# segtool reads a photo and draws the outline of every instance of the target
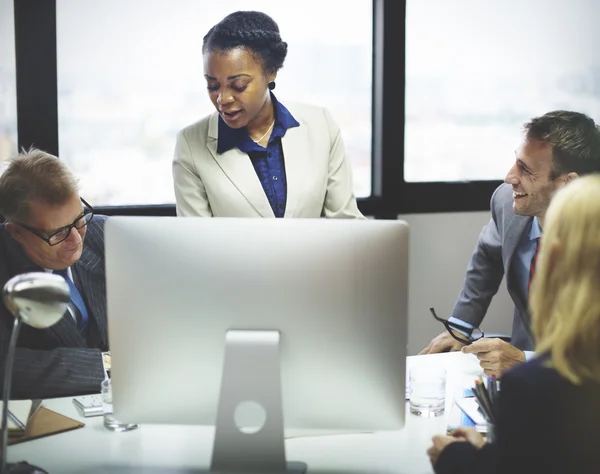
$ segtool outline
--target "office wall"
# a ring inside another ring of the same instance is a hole
[[[440,317],[447,317],[462,287],[465,271],[480,231],[490,218],[489,212],[463,212],[457,213],[423,214],[400,215],[399,218],[408,222],[411,227],[410,248],[408,355],[415,355],[436,335],[444,330],[443,325],[432,318],[428,309],[433,306]],[[482,326],[483,331],[510,333],[512,322],[513,305],[503,282],[490,308]]]

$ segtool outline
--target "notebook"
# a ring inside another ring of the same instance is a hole
[[[455,403],[461,411],[461,419],[460,424],[461,426],[474,427],[479,432],[484,434],[487,433],[487,422],[483,415],[478,411],[479,405],[471,389],[465,389],[463,393],[464,398],[460,399],[460,398],[455,399]]]
[[[11,400],[9,403],[9,408],[8,427],[9,431],[22,429],[22,425],[25,425],[30,415],[33,403],[33,400]],[[4,402],[0,401],[0,414],[3,407],[3,403]]]
[[[22,401],[9,401],[9,409],[20,422],[17,422],[9,419],[8,442],[8,446],[31,440],[80,428],[85,426],[83,423],[55,412],[39,404],[35,404],[30,400]],[[21,425],[25,426],[24,430]]]

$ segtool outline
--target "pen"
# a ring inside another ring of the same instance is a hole
[[[476,394],[477,399],[482,409],[485,412],[487,420],[495,424],[495,419],[490,400],[489,400],[485,386],[480,380],[476,380],[474,390]]]
[[[490,385],[491,386],[492,402],[494,403],[496,402],[497,394],[497,383],[496,378],[497,377],[493,376],[488,379],[489,386]]]
[[[481,397],[481,396],[477,390],[475,397],[479,406],[478,411],[480,411],[487,422],[491,422],[490,416],[485,405],[485,403]]]
[[[487,378],[487,387],[491,405],[492,413],[495,418],[497,414],[497,408],[496,385],[496,381],[494,376],[492,376]]]
[[[482,397],[488,405],[488,410],[489,408],[490,415],[493,415],[492,410],[492,401],[490,395],[489,397],[489,392],[484,383],[483,379],[481,375],[479,375],[479,379],[481,392]]]
[[[9,417],[20,429],[25,430],[26,428],[26,427],[9,409],[8,411],[8,415]]]
[[[485,391],[486,396],[487,394],[488,399],[490,402],[490,408],[494,409],[494,397],[492,393],[492,383],[490,378],[486,376],[486,379],[487,385],[484,385]]]

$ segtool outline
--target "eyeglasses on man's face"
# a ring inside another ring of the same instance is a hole
[[[439,317],[436,315],[434,308],[430,308],[431,313],[435,319],[443,324],[450,335],[456,340],[466,345],[468,345],[484,337],[484,333],[478,328],[472,328],[455,323]],[[460,333],[461,332],[468,334],[469,335],[464,335]],[[455,331],[460,331],[459,333],[455,333]]]
[[[85,207],[81,215],[74,220],[72,224],[62,227],[51,234],[47,236],[40,231],[24,224],[19,224],[19,225],[46,242],[50,246],[54,246],[59,244],[68,238],[73,228],[74,229],[79,230],[86,226],[92,219],[94,215],[94,209],[82,198],[80,198]]]

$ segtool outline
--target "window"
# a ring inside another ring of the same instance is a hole
[[[514,158],[513,151],[520,138],[521,125],[530,118],[555,109],[569,109],[584,112],[600,122],[600,67],[596,47],[600,40],[597,20],[600,16],[600,4],[595,0],[505,0],[501,2],[474,0],[408,0],[406,15],[406,109],[404,177],[406,182],[462,181],[503,179]]]
[[[17,125],[16,102],[16,79],[14,31],[14,23],[13,0],[0,0],[0,173],[4,167],[7,159],[17,152]]]
[[[351,7],[341,9],[338,0],[309,0],[292,4],[274,0],[203,2],[196,0],[103,0],[56,0],[59,140],[60,155],[79,177],[83,195],[96,206],[111,205],[160,204],[174,202],[171,165],[177,131],[215,110],[207,97],[202,65],[201,46],[203,37],[211,26],[233,11],[255,9],[269,14],[278,22],[283,38],[290,45],[285,65],[278,75],[276,94],[283,102],[298,101],[317,104],[328,108],[341,128],[348,156],[352,163],[356,195],[362,197],[371,195],[371,146],[372,42],[373,4],[371,0],[356,0]]]

